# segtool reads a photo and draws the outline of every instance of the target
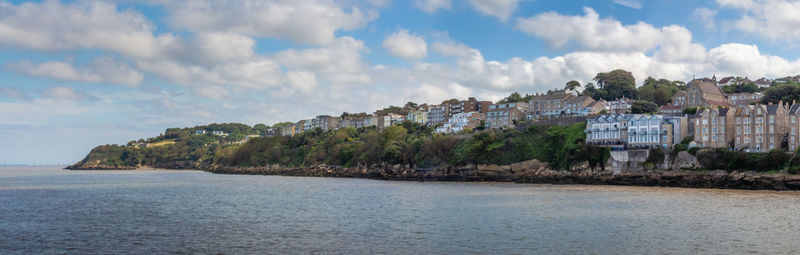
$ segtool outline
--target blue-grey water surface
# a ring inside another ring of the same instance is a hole
[[[568,185],[564,186],[500,183],[393,182],[359,179],[229,175],[217,175],[199,171],[67,171],[52,167],[0,167],[0,253],[5,254],[138,254],[142,253],[305,254],[556,254],[798,254],[800,247],[800,192],[745,191],[666,188]]]

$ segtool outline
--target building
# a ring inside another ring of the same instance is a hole
[[[587,119],[587,123],[585,131],[586,135],[586,143],[590,144],[622,149],[624,148],[627,140],[627,130],[628,120],[633,116],[629,114],[607,114],[603,115],[600,115],[594,118]]]
[[[565,105],[569,99],[575,96],[573,91],[559,90],[555,90],[553,91],[549,91],[545,94],[535,94],[529,102],[529,107],[528,112],[530,112],[532,118],[539,118],[543,117],[548,118],[561,116],[563,113]]]
[[[660,114],[667,115],[671,115],[675,116],[684,114],[683,113],[683,107],[675,105],[665,105],[659,107],[657,113]]]
[[[597,113],[600,111],[594,111],[590,106],[597,101],[588,96],[575,96],[577,97],[572,97],[567,100],[564,105],[562,111],[564,115],[575,116],[584,116]]]
[[[328,131],[337,129],[339,127],[339,123],[342,119],[339,117],[334,117],[327,115],[319,115],[313,119],[311,119],[311,129],[314,129],[319,128],[323,131]]]
[[[426,111],[417,110],[419,111],[413,111],[409,112],[406,118],[409,121],[421,124],[425,124],[428,122],[428,118],[427,120],[428,113]]]
[[[732,85],[735,80],[733,76],[728,76],[730,77],[725,77],[719,80],[716,85],[719,87],[727,86]]]
[[[705,148],[732,148],[734,145],[734,119],[735,109],[729,108],[712,108],[708,109],[702,109],[698,110],[694,117],[694,140],[698,147]]]
[[[287,137],[291,137],[298,133],[295,131],[297,130],[295,124],[288,124],[280,127],[280,135],[286,136]]]
[[[427,114],[427,118],[429,125],[438,125],[443,124],[447,122],[450,115],[450,104],[441,104],[443,105],[431,106]]]
[[[749,93],[741,92],[743,93],[734,93],[729,95],[728,97],[732,105],[735,106],[739,107],[749,105],[752,103],[760,102],[763,96],[761,92]]]
[[[628,121],[628,138],[626,148],[631,149],[651,149],[655,148],[672,149],[674,145],[680,143],[684,136],[688,135],[688,122],[686,117],[678,117],[659,115],[650,115],[634,114]]]
[[[681,110],[685,108],[686,108],[686,101],[687,95],[686,91],[681,90],[677,92],[672,96],[670,105],[680,107]]]
[[[210,132],[213,133],[211,134],[218,136],[226,136],[229,134],[221,130],[214,130]]]
[[[473,97],[469,97],[468,100],[459,101],[458,103],[450,105],[450,110],[448,116],[449,117],[459,113],[468,112],[472,112],[476,111],[477,112],[484,113],[488,112],[488,106],[493,103],[490,101],[479,101]]]
[[[607,109],[609,112],[621,114],[630,112],[631,110],[631,106],[632,100],[627,98],[623,97],[612,101],[606,101],[605,104],[607,105]]]
[[[724,92],[718,87],[716,86],[716,82],[713,82],[706,78],[702,79],[697,79],[690,81],[687,85],[686,107],[714,107],[719,106],[726,107],[730,106],[728,99]]]
[[[627,114],[605,114],[587,120],[587,127],[585,130],[587,143],[597,145],[619,149],[648,149],[655,148],[672,149],[674,145],[680,143],[683,138],[688,134],[688,121],[686,117],[679,117],[659,115]]]
[[[799,146],[800,148],[800,106],[794,101],[787,111],[786,131],[788,136],[787,141],[787,151],[796,151]]]
[[[771,86],[771,80],[768,79],[764,77],[761,78],[754,81],[752,82],[754,83],[760,88],[766,88],[770,86]]]
[[[339,128],[343,128],[347,127],[358,128],[368,127],[372,125],[370,121],[372,116],[365,113],[359,113],[357,114],[350,114],[342,117],[339,123]]]
[[[484,114],[474,111],[475,112],[460,113],[456,114],[449,118],[448,122],[436,128],[435,133],[455,133],[460,132],[466,129],[473,129],[479,126],[481,121],[484,119]]]
[[[783,149],[783,143],[789,132],[786,131],[787,126],[786,119],[789,107],[781,103],[767,105],[759,104],[749,105],[741,107],[737,107],[734,116],[735,120],[734,149],[747,151],[764,152],[774,149]]]
[[[525,111],[530,108],[527,103],[518,102],[516,103],[508,103],[494,104],[489,106],[489,110],[486,114],[486,126],[489,128],[497,128],[504,127],[515,126],[517,121],[525,119]]]
[[[202,135],[206,134],[207,131],[203,129],[198,129],[200,130],[195,130],[195,134],[198,135]]]

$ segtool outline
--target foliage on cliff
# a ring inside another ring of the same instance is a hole
[[[234,166],[261,166],[269,164],[277,164],[291,166],[305,166],[317,164],[328,164],[348,166],[369,165],[377,163],[404,164],[423,168],[470,164],[508,164],[533,159],[549,162],[554,168],[565,169],[576,163],[587,161],[593,166],[602,166],[609,156],[609,150],[584,144],[585,137],[583,131],[585,124],[579,123],[567,126],[540,127],[532,126],[520,131],[512,129],[483,131],[467,138],[459,139],[453,136],[432,133],[432,129],[408,121],[401,125],[393,126],[381,131],[371,128],[354,129],[345,128],[329,132],[312,131],[291,137],[269,137],[254,139],[243,145],[229,158],[222,163]]]
[[[214,164],[219,160],[228,156],[238,145],[233,143],[243,140],[245,136],[257,133],[259,131],[244,124],[234,123],[214,124],[189,128],[169,128],[161,135],[146,139],[141,139],[137,141],[131,141],[126,145],[102,145],[92,149],[86,158],[74,165],[74,167],[135,167],[144,165],[149,166],[162,166],[177,162],[186,161],[207,165]],[[221,131],[228,135],[214,135],[209,131]],[[207,130],[206,134],[196,134],[196,130]]]
[[[592,167],[602,166],[609,156],[609,149],[583,144],[585,137],[583,131],[586,124],[580,123],[567,126],[554,126],[548,127],[532,126],[522,129],[488,130],[471,135],[450,135],[434,134],[433,128],[407,122],[380,130],[373,128],[344,128],[327,132],[314,130],[290,137],[267,137],[253,138],[242,144],[233,144],[227,141],[227,137],[208,134],[194,134],[199,128],[169,129],[162,135],[146,140],[150,143],[127,146],[105,145],[96,147],[78,166],[136,167],[141,165],[162,166],[177,162],[189,162],[195,166],[223,165],[228,166],[262,166],[276,164],[287,166],[308,166],[318,164],[325,164],[345,166],[370,165],[377,163],[398,164],[407,164],[413,167],[424,168],[455,166],[469,164],[508,164],[533,159],[548,162],[553,168],[566,169],[575,164],[588,161]],[[247,128],[236,132],[252,133]],[[145,146],[148,144],[164,144],[156,146]],[[166,144],[160,141],[175,141]]]

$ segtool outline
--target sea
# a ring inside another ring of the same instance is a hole
[[[146,170],[126,171],[70,171],[58,166],[0,167],[0,254],[799,254],[800,248],[800,192],[789,192],[644,187],[442,182],[407,182],[360,179],[211,174],[201,171]]]

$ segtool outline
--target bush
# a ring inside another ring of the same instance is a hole
[[[698,147],[691,147],[693,148],[689,148],[688,151],[691,155],[697,156],[697,153],[699,149]]]

